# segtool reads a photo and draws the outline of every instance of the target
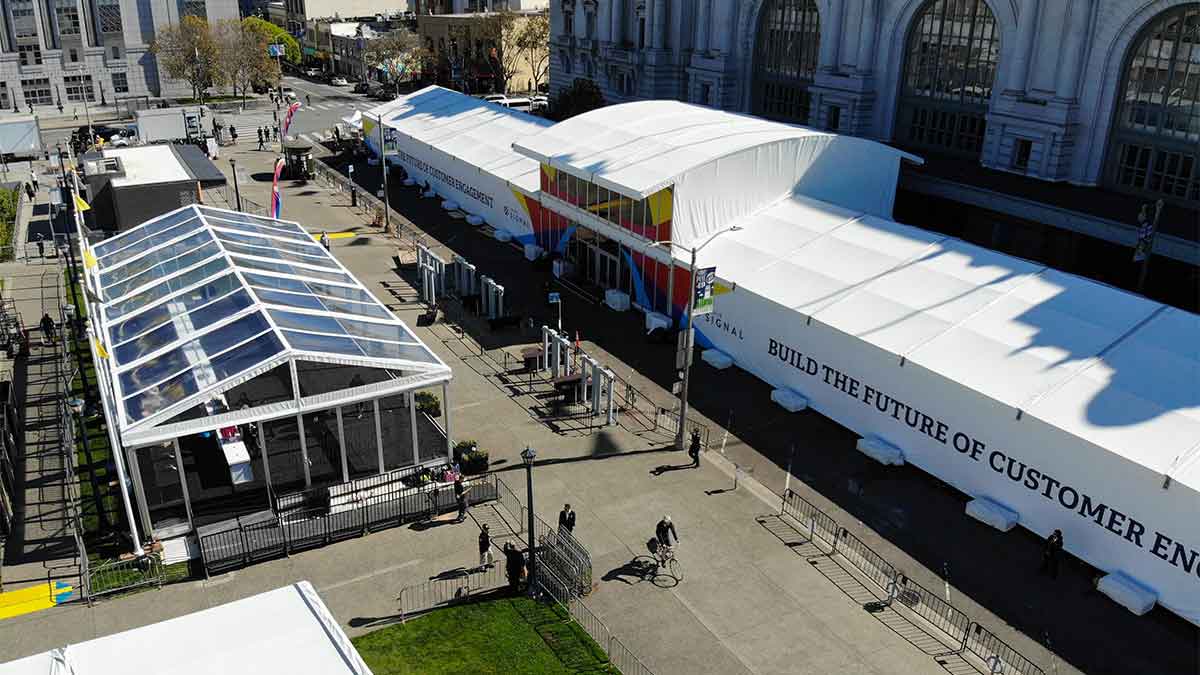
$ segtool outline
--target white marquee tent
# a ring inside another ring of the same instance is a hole
[[[227,675],[231,673],[253,673],[257,675],[372,675],[368,667],[309,582],[305,581],[161,622],[72,645],[0,665],[0,675],[126,675],[134,671],[161,675]]]

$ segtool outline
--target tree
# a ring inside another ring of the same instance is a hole
[[[232,84],[235,97],[240,89],[244,105],[247,92],[255,83],[276,84],[280,76],[277,62],[267,54],[267,47],[270,37],[261,26],[251,23],[247,20],[227,19],[217,24],[214,32],[219,51],[219,61],[224,79]]]
[[[266,35],[268,44],[283,44],[285,48],[284,59],[293,64],[298,64],[301,60],[301,51],[297,40],[282,28],[274,24],[259,18],[249,17],[242,21],[247,26]]]
[[[419,37],[412,31],[405,29],[399,29],[369,40],[362,57],[367,65],[384,70],[388,76],[396,80],[407,79],[420,69],[425,60],[429,58],[429,53],[423,46]]]
[[[220,85],[223,81],[219,61],[219,50],[209,25],[205,19],[189,15],[184,17],[179,24],[160,28],[150,48],[169,78],[187,80],[193,89],[193,97],[202,100],[205,89],[210,86]]]
[[[535,92],[547,76],[550,57],[549,43],[550,35],[550,21],[548,12],[542,12],[527,18],[518,30],[516,44],[520,54],[529,68]]]
[[[488,13],[475,19],[473,27],[465,29],[464,41],[460,42],[468,55],[468,62],[484,61],[488,69],[498,82],[497,93],[507,93],[509,82],[520,69],[523,55],[521,40],[525,18],[507,9],[498,11]],[[472,37],[482,42],[486,51],[482,54],[471,52]]]
[[[605,102],[597,85],[591,79],[583,78],[576,78],[570,87],[561,91],[551,100],[549,117],[557,122],[604,106]]]

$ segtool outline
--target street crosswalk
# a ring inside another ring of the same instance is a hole
[[[374,103],[367,101],[344,100],[334,101],[319,100],[309,105],[303,105],[294,117],[291,135],[312,143],[317,143],[329,138],[331,127],[341,122],[341,118]],[[226,128],[233,127],[238,131],[238,143],[257,143],[256,130],[262,128],[273,129],[284,118],[285,112],[271,108],[256,108],[237,113],[225,113],[216,115],[218,122]]]

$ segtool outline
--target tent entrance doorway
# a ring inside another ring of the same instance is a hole
[[[585,227],[579,227],[567,247],[566,256],[574,265],[579,279],[597,288],[602,292],[609,289],[616,289],[628,292],[630,285],[630,273],[627,265],[623,263],[620,247],[617,241],[609,239]]]
[[[142,517],[146,528],[160,539],[185,534],[191,530],[191,521],[181,469],[182,463],[175,443],[171,442],[138,449],[135,454],[137,465],[137,475],[144,493]]]

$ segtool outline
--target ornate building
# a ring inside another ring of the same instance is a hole
[[[1129,258],[1142,205],[1164,199],[1149,294],[1195,309],[1200,253],[1200,2],[1173,0],[570,0],[553,0],[551,88],[556,93],[581,76],[594,80],[610,103],[638,98],[675,98],[890,142],[925,157],[926,165],[906,169],[896,213],[898,218],[1125,286],[1136,285]]]

